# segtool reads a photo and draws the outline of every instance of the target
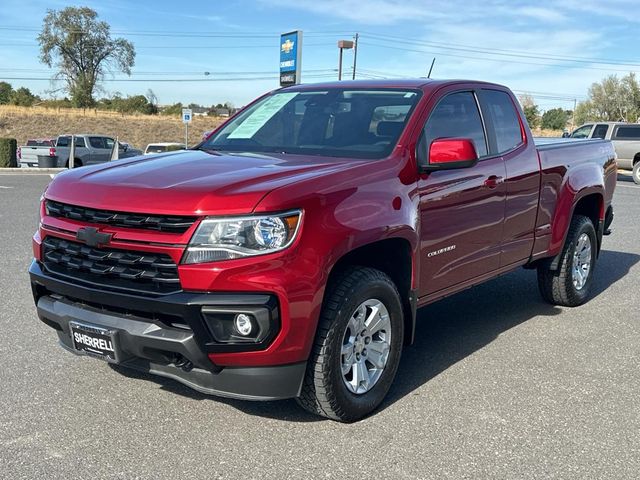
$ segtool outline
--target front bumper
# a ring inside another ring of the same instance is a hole
[[[66,282],[45,274],[35,260],[29,269],[39,319],[56,330],[61,345],[72,352],[79,354],[73,347],[69,323],[73,321],[115,331],[119,362],[122,366],[174,379],[202,393],[242,399],[269,400],[295,397],[299,395],[307,362],[273,366],[247,367],[220,367],[211,362],[209,354],[219,348],[228,349],[228,345],[216,345],[212,341],[201,313],[203,306],[224,308],[235,307],[260,309],[269,306],[272,299],[269,295],[247,294],[188,293],[184,292],[152,298],[100,291]]]

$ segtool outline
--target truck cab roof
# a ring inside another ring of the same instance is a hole
[[[473,80],[457,79],[438,80],[425,78],[415,78],[413,79],[391,79],[369,80],[352,80],[325,82],[309,84],[303,84],[286,87],[280,90],[291,91],[312,90],[338,88],[354,88],[358,89],[367,88],[404,88],[421,89],[428,86],[434,89],[445,86],[460,84],[472,84],[504,88],[502,85],[492,83]]]

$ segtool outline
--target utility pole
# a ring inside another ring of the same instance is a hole
[[[358,44],[359,35],[360,34],[356,33],[354,39],[354,54],[353,65],[352,80],[355,80],[356,76],[356,64],[357,60]]]
[[[572,115],[572,121],[571,126],[572,130],[575,129],[575,117],[577,105],[577,99],[574,99],[574,105]]]

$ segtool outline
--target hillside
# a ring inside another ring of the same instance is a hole
[[[144,149],[148,143],[159,142],[184,142],[185,129],[180,118],[163,116],[133,115],[124,115],[107,111],[60,109],[44,109],[33,107],[0,106],[0,137],[10,137],[18,139],[18,145],[24,144],[28,138],[55,137],[60,134],[69,133],[91,133],[118,136],[121,141],[127,142],[136,148]],[[204,131],[210,130],[221,123],[222,119],[214,117],[195,117],[189,128],[189,143],[192,145],[199,142]]]

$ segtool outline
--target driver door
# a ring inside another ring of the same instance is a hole
[[[504,180],[506,176],[504,159],[500,156],[489,156],[487,134],[474,91],[457,91],[446,95],[437,104],[426,122],[422,134],[428,151],[432,141],[438,138],[467,138],[473,140],[479,160],[475,166],[468,168],[435,171],[420,175],[418,182],[420,205],[420,265],[420,296],[435,294],[499,269],[505,210],[506,190]]]

